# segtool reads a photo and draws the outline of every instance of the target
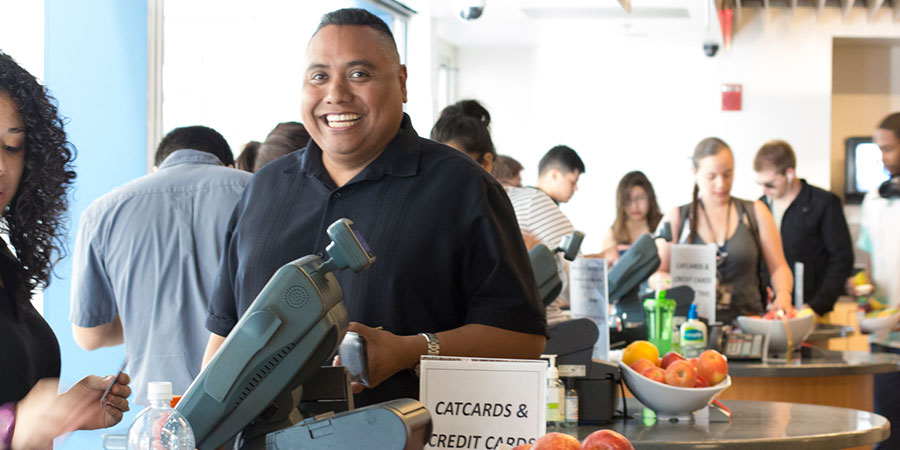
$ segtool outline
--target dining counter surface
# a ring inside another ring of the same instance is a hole
[[[782,360],[771,360],[764,362],[760,360],[729,360],[729,374],[734,377],[806,377],[860,375],[887,373],[900,371],[900,355],[889,353],[875,353],[860,351],[837,351],[812,348],[807,354],[794,357],[789,363]]]
[[[659,420],[645,424],[641,414],[642,407],[637,399],[627,398],[628,411],[637,418],[626,420],[620,419],[607,426],[579,426],[577,432],[579,439],[583,439],[592,432],[604,428],[612,429],[627,437],[636,450],[696,448],[770,449],[813,450],[839,449],[870,445],[886,439],[890,433],[890,424],[883,416],[869,412],[843,408],[817,405],[762,401],[726,400],[721,401],[732,413],[732,420],[728,422],[711,422],[704,424],[688,421]]]

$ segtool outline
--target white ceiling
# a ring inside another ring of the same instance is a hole
[[[618,0],[485,0],[484,14],[478,20],[466,21],[459,19],[454,7],[465,0],[431,0],[431,11],[437,34],[442,40],[459,47],[488,47],[533,46],[544,32],[556,32],[574,27],[590,30],[598,35],[617,35],[636,39],[678,41],[693,43],[710,42],[721,43],[722,39],[715,7],[714,0],[630,0],[632,12],[627,12]]]

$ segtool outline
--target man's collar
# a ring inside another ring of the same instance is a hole
[[[191,149],[181,149],[173,152],[167,156],[158,168],[160,170],[182,164],[196,164],[217,165],[221,166],[223,165],[220,159],[216,156],[207,152]]]
[[[347,184],[351,184],[360,180],[377,180],[386,175],[398,176],[403,177],[416,175],[418,168],[420,153],[418,136],[411,123],[409,116],[405,112],[397,134],[388,144],[382,153]],[[311,139],[300,164],[301,169],[309,178],[330,179],[322,163],[322,149]]]

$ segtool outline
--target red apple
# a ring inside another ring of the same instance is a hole
[[[599,430],[590,434],[582,443],[582,450],[635,450],[632,445],[623,435],[611,430]]]
[[[638,360],[630,366],[634,371],[638,373],[642,373],[648,368],[653,367],[657,367],[653,363],[646,359],[642,359],[644,358]]]
[[[537,439],[531,448],[531,450],[581,450],[581,443],[576,438],[564,433],[552,432],[545,435]]]
[[[532,448],[532,444],[523,444],[512,448],[512,450],[531,450]]]
[[[697,368],[698,374],[702,376],[708,381],[710,385],[716,385],[725,379],[728,373],[728,366],[726,358],[715,350],[710,349],[703,352],[698,358]]]
[[[697,375],[694,387],[701,388],[709,387],[710,386],[707,380],[701,376]]]
[[[665,376],[666,384],[682,387],[693,387],[696,381],[697,373],[688,361],[675,361],[665,370]]]
[[[655,381],[665,384],[666,382],[666,371],[659,367],[653,367],[646,368],[642,373],[642,375]]]
[[[665,354],[661,361],[660,367],[665,369],[671,364],[676,361],[685,360],[683,356],[677,352],[673,351],[669,351],[669,352]]]

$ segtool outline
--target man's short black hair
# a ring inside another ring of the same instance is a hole
[[[376,30],[389,39],[392,44],[394,49],[396,49],[396,43],[389,27],[382,19],[366,10],[358,8],[345,8],[326,13],[321,17],[320,22],[313,35],[326,26],[333,25],[346,25],[367,26]]]
[[[888,130],[893,132],[898,139],[900,139],[900,111],[889,115],[881,122],[878,128]]]
[[[203,126],[190,126],[177,128],[169,132],[160,142],[155,155],[155,165],[159,166],[172,152],[183,149],[191,149],[206,152],[215,155],[225,165],[234,165],[234,157],[229,145],[223,136],[214,129]]]
[[[544,174],[547,171],[554,168],[566,173],[571,173],[577,171],[581,174],[585,173],[585,167],[583,161],[573,149],[564,145],[559,145],[550,149],[542,158],[539,163],[539,176]]]

